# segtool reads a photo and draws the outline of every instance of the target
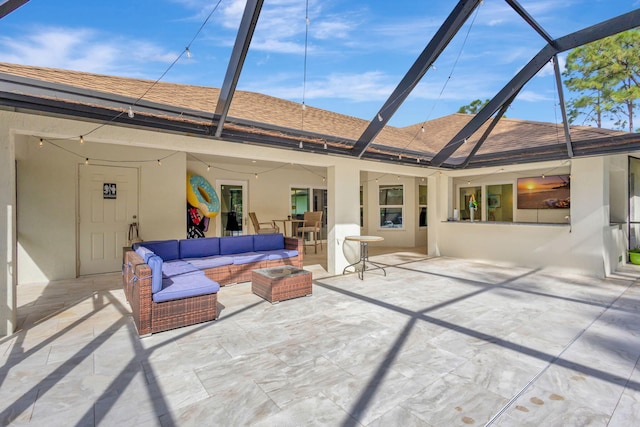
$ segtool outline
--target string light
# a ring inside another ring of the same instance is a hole
[[[416,161],[418,164],[421,162],[420,158],[417,158]]]
[[[402,154],[399,154],[398,156],[398,160],[402,160]]]
[[[157,165],[160,166],[161,166],[161,161],[159,158],[157,161]]]
[[[425,133],[425,129],[424,126],[425,125],[421,126],[421,132],[424,133]]]
[[[89,163],[89,158],[87,158],[89,157],[85,158],[85,165],[88,165]]]
[[[327,146],[328,147],[326,142],[324,142],[323,146],[324,150],[327,150]]]
[[[299,148],[302,149],[303,149],[303,143],[301,140],[299,143]]]
[[[322,181],[323,183],[326,182],[326,177],[322,177]]]
[[[80,144],[84,144],[84,139],[82,135],[81,135],[79,139]]]
[[[257,180],[259,177],[257,173],[255,173],[255,179]]]
[[[378,113],[377,116],[378,121],[382,122],[383,120],[383,119],[380,113]]]
[[[134,118],[135,116],[134,112],[131,105],[130,107],[129,105],[128,116],[130,118]]]
[[[188,59],[191,59],[191,53],[189,48],[188,45],[185,49],[186,55]]]
[[[302,110],[305,111],[306,109],[306,105],[303,101],[302,106]]]
[[[39,143],[39,147],[42,148],[44,144],[44,140],[41,138],[40,137]]]
[[[210,171],[211,167],[210,165],[207,165],[207,171]]]

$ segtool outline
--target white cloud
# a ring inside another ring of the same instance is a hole
[[[554,101],[553,96],[535,91],[524,90],[518,94],[517,99],[519,101],[531,102],[550,101]]]
[[[150,62],[170,64],[180,53],[167,51],[159,46],[149,42],[142,42],[110,38],[92,29],[65,28],[59,27],[44,28],[40,27],[36,30],[28,31],[29,36],[17,38],[4,37],[0,38],[0,61],[99,73],[114,73],[121,74],[124,69],[129,73],[141,74],[135,70],[138,64],[140,70]]]
[[[307,81],[305,95],[306,100],[321,99],[340,99],[355,102],[382,101],[386,99],[395,87],[391,77],[379,71],[372,71],[363,73],[332,73],[321,79]],[[286,99],[302,99],[302,85],[288,85],[284,82],[291,81],[290,76],[280,75],[269,79],[243,85],[242,89],[259,92]]]

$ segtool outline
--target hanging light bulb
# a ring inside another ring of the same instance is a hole
[[[420,158],[417,158],[416,161],[418,163],[420,163]]]
[[[323,145],[324,150],[327,150],[327,144],[325,141]]]
[[[135,116],[134,112],[131,105],[130,107],[129,105],[128,113],[128,117],[130,118],[134,118]]]
[[[542,174],[541,178],[542,176],[542,179],[545,179],[545,174]]]
[[[191,59],[191,53],[189,48],[188,45],[185,49],[186,55],[188,59]]]
[[[161,161],[159,158],[157,161],[157,165],[160,166],[161,166]]]
[[[322,182],[324,183],[326,181],[326,177],[322,177]]]
[[[305,111],[306,109],[306,105],[303,101],[302,106],[302,110]]]
[[[207,171],[210,171],[211,167],[210,165],[207,165]]]
[[[255,179],[257,180],[259,178],[257,173],[255,173]]]
[[[378,121],[382,122],[383,120],[383,119],[380,113],[378,113],[377,116]]]
[[[79,140],[80,144],[84,144],[84,139],[82,135],[81,135]]]
[[[88,156],[85,160],[85,165],[88,165],[89,164],[89,160]]]
[[[303,143],[301,140],[299,143],[299,148],[302,149],[303,149]]]
[[[421,128],[421,132],[424,133],[425,131],[425,129],[423,125]]]
[[[402,154],[399,154],[398,156],[398,160],[402,160]]]
[[[39,146],[40,148],[43,147],[44,143],[44,141],[41,137],[39,141]]]

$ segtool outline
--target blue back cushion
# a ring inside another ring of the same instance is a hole
[[[180,258],[199,258],[220,255],[220,249],[219,238],[215,237],[210,237],[208,238],[186,239],[179,241]]]
[[[284,236],[281,234],[258,234],[253,236],[254,246],[254,250],[257,251],[273,250],[284,249]]]
[[[233,236],[220,238],[220,255],[226,255],[235,254],[249,252],[253,252],[253,238],[252,234],[247,236]]]
[[[163,259],[156,255],[152,255],[148,260],[147,263],[151,269],[152,273],[152,293],[159,292],[162,288],[162,279],[163,281],[162,273],[162,269]]]
[[[179,249],[179,244],[178,240],[166,240],[162,241],[143,242],[142,245],[153,252],[160,257],[165,261],[168,261],[180,258]]]

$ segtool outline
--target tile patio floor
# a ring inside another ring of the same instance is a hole
[[[217,321],[138,338],[122,292],[120,274],[110,274],[40,285],[21,285],[18,290],[20,331],[0,340],[0,424],[48,426],[314,426],[631,426],[640,424],[640,290],[636,282],[640,270],[629,268],[606,280],[521,268],[509,268],[448,258],[426,259],[422,254],[399,253],[376,256],[375,260],[389,265],[386,278],[378,271],[367,272],[362,282],[354,275],[314,278],[313,295],[272,305],[251,293],[249,282],[220,289],[221,316]]]

